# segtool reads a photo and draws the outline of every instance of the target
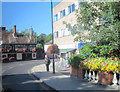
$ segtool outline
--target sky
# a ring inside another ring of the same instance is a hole
[[[7,28],[5,29],[10,30],[8,29],[13,28],[13,25],[16,25],[17,32],[20,32],[22,30],[28,29],[32,26],[35,33],[36,31],[37,35],[40,35],[42,33],[46,34],[47,35],[51,33],[52,33],[51,20],[51,3],[49,2],[2,2],[2,26]],[[54,6],[58,3],[60,2],[53,2],[53,6]]]

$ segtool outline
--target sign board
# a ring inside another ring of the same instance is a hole
[[[22,53],[17,53],[17,60],[22,60]]]

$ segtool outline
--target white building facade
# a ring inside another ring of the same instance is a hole
[[[78,50],[79,52],[78,47],[78,43],[76,42],[74,42],[74,38],[76,37],[72,36],[70,29],[69,31],[68,29],[64,23],[62,22],[71,23],[69,24],[73,25],[77,23],[77,18],[75,14],[76,12],[75,10],[79,8],[79,0],[69,0],[69,2],[67,1],[66,3],[66,0],[63,0],[55,6],[53,8],[53,24],[54,40],[54,44],[57,44],[60,50],[60,53],[61,61],[64,59],[66,59],[70,57],[70,56],[74,54],[78,54],[79,53]]]

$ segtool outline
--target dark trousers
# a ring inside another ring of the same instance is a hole
[[[48,73],[49,71],[49,64],[46,64],[46,69]]]

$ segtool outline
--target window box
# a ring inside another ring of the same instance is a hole
[[[3,58],[2,59],[2,63],[8,63],[9,62],[9,58],[5,57]]]
[[[10,57],[9,60],[10,62],[14,62],[15,60],[15,58],[14,57]]]

